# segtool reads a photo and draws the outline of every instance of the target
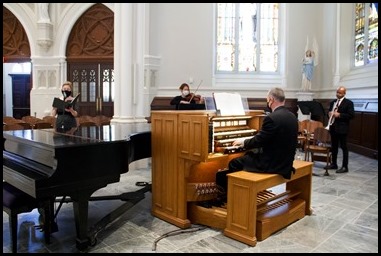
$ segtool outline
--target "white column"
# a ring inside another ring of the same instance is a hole
[[[128,3],[115,3],[114,22],[114,72],[115,88],[114,111],[112,122],[129,122],[133,121],[132,98],[133,93],[132,89],[133,77],[133,53],[132,55],[133,19],[132,4]]]
[[[144,113],[144,105],[146,102],[144,99],[144,63],[145,13],[144,4],[128,3],[115,3],[114,23],[114,60],[115,88],[114,111],[114,115],[111,122],[127,123],[132,122],[147,122]]]
[[[335,31],[336,39],[335,37],[336,42],[335,47],[335,73],[333,79],[333,87],[336,88],[338,87],[340,79],[340,75],[339,70],[340,65],[339,59],[340,61],[340,32],[341,34],[340,25],[340,17],[341,19],[340,11],[341,13],[340,7],[340,3],[337,3],[336,6],[337,6],[336,17],[336,33]]]
[[[136,110],[135,114],[135,118],[136,122],[146,122],[148,121],[144,118],[150,115],[150,106],[148,90],[150,89],[145,86],[144,75],[144,71],[145,57],[144,59],[146,44],[146,34],[145,30],[146,26],[146,14],[148,10],[146,3],[137,3],[134,5],[135,9],[135,33],[134,37],[136,42],[134,50],[136,61],[135,68],[135,72],[136,78],[134,82],[134,93],[135,91],[133,102]]]

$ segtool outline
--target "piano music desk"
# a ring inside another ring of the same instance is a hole
[[[228,174],[227,222],[224,231],[224,235],[252,246],[256,245],[257,239],[260,241],[265,239],[273,233],[302,218],[306,215],[312,215],[311,203],[312,163],[295,159],[294,164],[296,171],[292,176],[290,180],[284,179],[281,175],[275,174],[269,174],[241,171]],[[261,192],[268,189],[284,183],[286,183],[286,192],[266,199],[261,198]]]

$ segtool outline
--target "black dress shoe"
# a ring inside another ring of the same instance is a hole
[[[344,167],[340,168],[340,169],[335,172],[337,173],[344,173],[348,172],[348,168],[347,167]]]
[[[338,168],[337,164],[331,164],[327,166],[326,169],[338,169]]]

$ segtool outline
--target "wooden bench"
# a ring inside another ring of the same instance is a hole
[[[52,230],[51,222],[52,216],[52,205],[50,199],[36,199],[8,183],[3,181],[3,211],[9,215],[9,224],[11,245],[12,249],[12,253],[17,253],[18,214],[30,212],[36,208],[41,208],[43,211],[43,215],[42,219],[43,223],[44,238],[46,243],[49,244],[50,242],[50,234],[57,231],[55,226],[55,230]]]
[[[228,191],[226,228],[224,230],[224,235],[252,246],[256,246],[257,240],[262,241],[275,232],[302,218],[306,215],[312,215],[311,203],[312,163],[295,159],[294,164],[296,171],[289,180],[285,179],[280,175],[276,174],[266,174],[241,171],[228,174]],[[267,189],[286,183],[286,188],[284,193],[274,194],[267,190]]]

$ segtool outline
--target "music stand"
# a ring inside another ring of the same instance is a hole
[[[320,121],[324,123],[326,118],[325,111],[321,103],[317,101],[298,101],[297,104],[299,107],[302,113],[302,114],[306,115],[311,114],[311,119],[316,121]]]

